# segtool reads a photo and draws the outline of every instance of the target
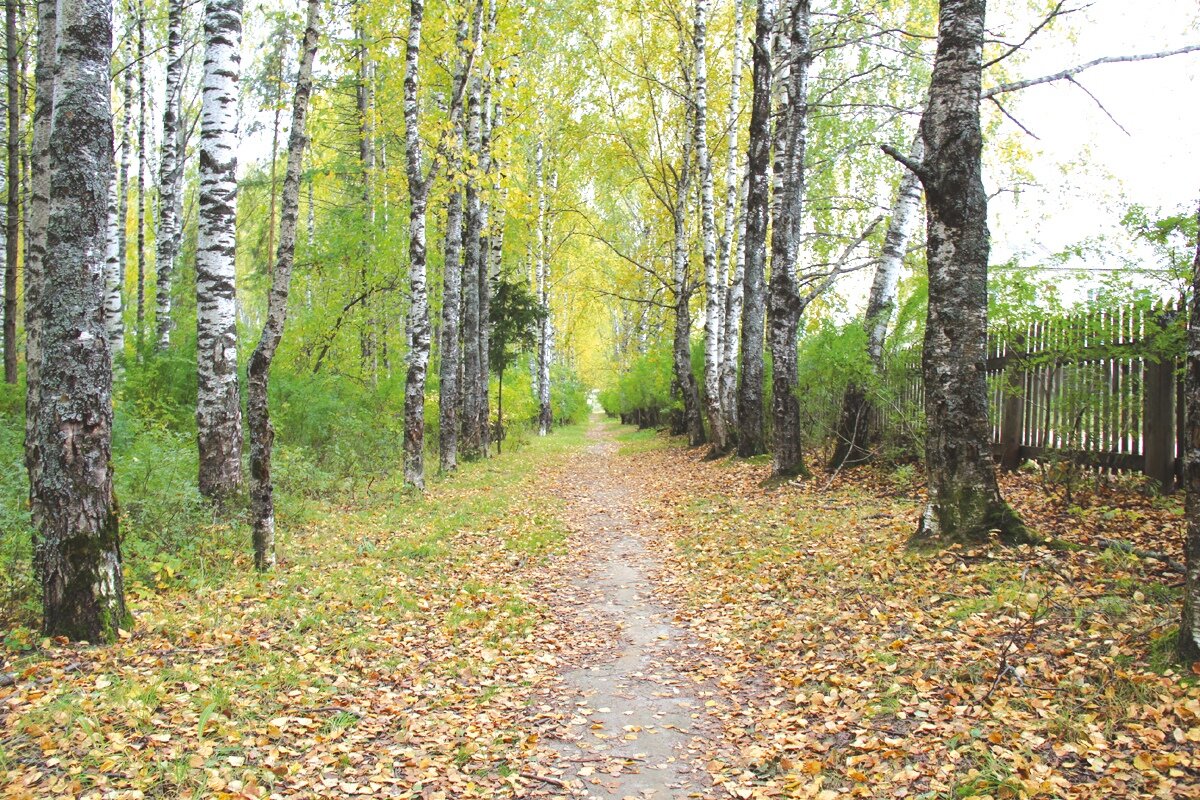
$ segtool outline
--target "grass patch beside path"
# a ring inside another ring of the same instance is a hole
[[[999,797],[1184,797],[1194,790],[1200,771],[1200,686],[1167,660],[1179,612],[1178,579],[1158,562],[1084,550],[1073,552],[995,546],[915,556],[904,549],[920,511],[918,502],[880,470],[846,470],[829,486],[826,474],[764,489],[769,466],[738,459],[706,462],[704,450],[673,447],[621,451],[619,467],[643,492],[642,509],[658,518],[661,586],[681,608],[679,617],[714,655],[693,665],[697,675],[741,692],[740,707],[728,709],[727,748],[739,757],[708,763],[715,781],[737,797],[905,796],[926,798]],[[1072,531],[1086,542],[1089,530]]]
[[[0,727],[0,776],[11,797],[205,796],[348,796],[371,793],[402,797],[518,797],[528,791],[517,774],[540,755],[523,717],[529,696],[554,670],[532,657],[545,649],[539,629],[547,613],[525,594],[521,566],[559,547],[566,533],[554,500],[529,501],[541,475],[584,446],[584,428],[570,427],[533,440],[519,451],[464,465],[452,477],[432,480],[426,497],[415,496],[393,481],[355,500],[315,503],[304,527],[280,530],[280,568],[269,576],[254,575],[242,555],[224,583],[190,589],[140,587],[129,601],[137,622],[130,636],[112,647],[92,648],[35,639],[4,648],[4,672],[17,673],[17,684],[0,690],[6,713]]]

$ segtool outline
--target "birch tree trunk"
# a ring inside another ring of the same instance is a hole
[[[46,292],[40,303],[44,356],[41,373],[43,407],[36,418],[34,433],[42,459],[39,469],[31,474],[31,497],[39,532],[34,557],[42,584],[45,633],[80,640],[113,642],[129,620],[124,603],[118,523],[113,491],[111,453],[111,358],[104,326],[104,262],[109,188],[113,161],[110,100],[111,0],[60,0],[57,12],[57,72],[49,148],[50,192],[46,247],[54,256],[44,262]]]
[[[249,361],[247,380],[247,409],[250,438],[251,511],[256,569],[260,571],[272,570],[276,563],[273,485],[271,472],[274,431],[269,416],[269,378],[272,361],[284,333],[295,250],[303,156],[307,142],[306,132],[307,114],[312,88],[313,65],[318,45],[321,0],[308,0],[305,32],[301,43],[282,196],[278,251],[268,301],[267,316],[259,342]]]
[[[438,161],[434,160],[429,169],[428,174],[424,174],[422,147],[420,132],[419,69],[421,34],[424,12],[424,0],[410,0],[410,20],[405,52],[404,101],[406,167],[410,199],[409,221],[410,233],[409,244],[410,306],[407,335],[411,336],[406,377],[405,400],[404,468],[406,481],[419,490],[424,490],[424,393],[430,349],[430,325],[426,262],[426,218],[429,189],[437,173]],[[460,89],[450,101],[450,126],[458,125],[462,99]]]
[[[199,489],[206,497],[218,499],[236,492],[241,483],[242,426],[238,382],[235,278],[238,122],[238,83],[240,75],[241,0],[206,0],[204,28],[207,45],[204,64],[200,152],[200,207],[196,263],[197,281],[197,353],[199,377],[197,415],[200,462]]]
[[[359,336],[360,346],[360,361],[364,370],[369,370],[372,383],[377,382],[376,345],[376,321],[369,284],[371,273],[371,261],[374,251],[375,227],[376,222],[373,186],[375,167],[375,142],[373,120],[374,93],[373,88],[373,67],[367,42],[366,20],[361,18],[355,34],[358,41],[358,78],[356,90],[359,142],[359,155],[362,172],[362,195],[367,234],[364,244],[360,274],[363,296],[364,324]],[[363,3],[358,0],[358,13],[362,14]]]
[[[181,177],[179,146],[179,109],[183,68],[182,35],[184,0],[168,0],[166,88],[164,102],[158,188],[158,221],[156,241],[156,346],[161,352],[169,346],[173,326],[171,289],[181,237],[180,222],[177,212],[177,195],[180,191]]]
[[[56,0],[37,0],[38,25],[30,182],[30,204],[25,259],[26,397],[25,461],[32,488],[42,480],[42,447],[39,438],[39,425],[42,412],[41,375],[43,358],[42,331],[46,313],[43,307],[48,226],[50,217],[50,140],[57,68],[57,19]],[[41,507],[31,498],[31,520],[36,530],[42,527]]]
[[[920,183],[915,173],[905,168],[891,210],[890,221],[869,294],[864,320],[867,337],[867,352],[876,373],[881,375],[883,367],[883,352],[888,328],[894,307],[899,277],[909,240],[911,236],[921,195]],[[863,463],[871,457],[871,451],[878,439],[878,431],[874,428],[875,410],[865,387],[853,381],[845,390],[834,452],[829,465],[830,470]],[[918,163],[925,153],[919,136],[913,145],[909,158]]]
[[[136,341],[140,355],[145,332],[145,303],[146,251],[145,244],[147,148],[146,134],[147,118],[147,90],[146,67],[145,0],[138,0],[136,27],[138,98],[138,110],[137,146],[138,152],[137,188],[136,248],[137,271]]]
[[[695,51],[694,75],[695,89],[694,130],[697,168],[700,180],[702,253],[705,273],[705,346],[703,399],[708,420],[713,455],[720,455],[729,451],[729,441],[721,405],[720,384],[722,351],[721,338],[724,328],[724,287],[718,267],[715,221],[713,177],[707,138],[707,65],[706,56],[708,0],[696,0],[693,44]]]
[[[5,217],[2,222],[4,241],[0,247],[4,254],[0,269],[3,273],[3,306],[4,314],[3,337],[4,373],[5,383],[15,383],[17,379],[17,341],[16,337],[18,248],[20,201],[20,97],[19,84],[20,78],[17,35],[17,2],[10,0],[5,5],[6,27],[5,35],[6,53],[5,69],[6,97],[6,118],[0,123],[5,125],[3,136],[6,142],[7,154],[4,166],[6,193]]]
[[[775,0],[758,0],[753,51],[753,90],[748,149],[748,186],[746,204],[746,227],[743,246],[745,263],[744,272],[744,300],[741,337],[742,365],[738,389],[738,455],[747,457],[764,453],[763,382],[763,345],[765,322],[765,277],[771,172],[770,149],[771,88],[772,76],[771,41],[775,18]]]
[[[926,396],[926,461],[930,496],[912,545],[983,541],[996,529],[1006,541],[1026,540],[1029,536],[1018,517],[1000,496],[990,449],[986,379],[987,272],[990,241],[981,161],[982,141],[979,111],[986,0],[941,0],[938,42],[927,107],[920,128],[926,154],[917,171],[926,190],[929,299],[922,365]]]
[[[535,378],[535,398],[538,403],[539,436],[545,436],[550,432],[549,385],[549,340],[550,320],[546,256],[547,246],[546,220],[548,203],[544,177],[544,142],[539,138],[535,156],[535,169],[537,192],[537,220],[535,264],[535,287],[540,304],[546,313],[539,325],[536,360],[534,364]]]
[[[492,200],[488,199],[483,203],[481,225],[483,232],[479,275],[480,289],[480,329],[478,341],[479,357],[479,406],[480,454],[485,457],[489,455],[491,439],[489,386],[491,373],[490,350],[492,290],[494,281],[498,280],[503,246],[504,202],[503,197],[492,215]],[[495,172],[498,166],[491,151],[491,143],[501,116],[499,103],[492,105],[492,79],[485,84],[483,99],[485,114],[481,150],[483,175],[491,181],[491,189],[495,192]],[[489,36],[495,27],[496,6],[493,2],[487,31]]]
[[[693,289],[690,274],[687,222],[688,199],[691,192],[693,139],[685,134],[681,164],[677,174],[672,208],[673,246],[672,253],[673,291],[675,298],[673,342],[673,364],[675,387],[679,391],[683,407],[682,432],[687,434],[690,446],[696,447],[705,443],[700,390],[692,370],[691,359],[691,321],[690,302]],[[686,114],[685,130],[690,129],[692,121],[690,108]]]
[[[721,335],[722,351],[720,362],[720,399],[726,427],[727,449],[735,445],[737,425],[737,403],[736,396],[744,274],[744,252],[740,245],[745,225],[744,204],[739,207],[738,152],[738,133],[740,114],[740,91],[743,63],[742,58],[743,0],[734,0],[733,53],[731,71],[730,102],[727,125],[728,151],[725,180],[726,186],[724,225],[718,251],[718,273],[725,288],[723,330]]]
[[[129,178],[132,146],[133,66],[130,62],[123,71],[121,87],[122,111],[122,130],[119,148],[117,176],[118,207],[117,212],[117,251],[118,261],[115,288],[116,297],[112,296],[114,287],[110,283],[110,294],[106,301],[106,306],[109,310],[114,356],[123,354],[125,341],[124,310],[124,291],[128,265],[127,228],[129,207]],[[126,23],[127,40],[131,38],[131,25]],[[127,54],[132,56],[131,47],[127,42]]]
[[[470,79],[467,104],[466,144],[469,155],[466,183],[466,223],[463,232],[463,328],[462,446],[466,458],[478,458],[482,452],[483,434],[480,425],[480,389],[481,273],[487,272],[483,262],[483,209],[480,191],[480,172],[482,168],[483,130],[482,81],[477,67]],[[473,61],[477,65],[482,56],[482,0],[476,0],[475,19],[472,25]]]
[[[807,121],[807,77],[811,56],[809,45],[809,0],[794,0],[786,9],[779,48],[783,62],[779,77],[780,100],[775,139],[775,195],[776,213],[772,221],[771,272],[768,301],[768,341],[772,358],[772,446],[774,475],[784,477],[807,473],[803,458],[799,401],[795,394],[798,375],[797,333],[805,304],[800,298],[797,280],[797,261],[805,185],[805,161]]]
[[[451,472],[456,468],[459,439],[461,394],[462,352],[460,328],[464,279],[462,260],[463,230],[463,199],[460,184],[464,133],[462,123],[454,126],[449,152],[448,171],[452,184],[447,202],[442,279],[443,291],[440,342],[439,454],[441,472]],[[464,50],[468,36],[468,24],[465,15],[459,18],[457,34],[458,58],[452,82],[453,91],[457,94],[466,78],[467,60]]]

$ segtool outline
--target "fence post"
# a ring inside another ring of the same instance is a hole
[[[1174,361],[1167,354],[1160,352],[1150,352],[1145,360],[1143,394],[1143,450],[1145,461],[1144,474],[1156,482],[1164,493],[1171,493],[1175,487],[1175,409]],[[1149,350],[1154,333],[1154,329],[1172,324],[1174,316],[1168,311],[1155,315],[1153,324],[1146,326],[1142,333],[1144,342]]]
[[[1000,467],[1003,471],[1012,472],[1018,469],[1022,462],[1021,453],[1025,400],[1026,375],[1023,368],[1025,339],[1023,335],[1017,334],[1012,341],[1005,346],[1006,361],[1004,370],[1002,374],[1003,400],[1000,429]]]

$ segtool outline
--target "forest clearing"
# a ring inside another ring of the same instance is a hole
[[[0,114],[0,796],[19,798],[598,798],[606,800],[905,797],[935,800],[1200,797],[1200,126],[1200,19],[1192,0],[403,0],[5,0]]]
[[[382,490],[320,511],[280,541],[281,567],[269,578],[245,570],[224,581],[138,593],[134,631],[107,649],[53,642],[7,663],[17,681],[4,689],[4,766],[10,796],[218,796],[547,797],[1122,796],[1188,796],[1197,770],[1197,697],[1173,676],[1160,632],[1173,616],[1174,572],[1117,550],[953,549],[934,559],[903,555],[920,488],[896,476],[810,481],[763,489],[763,464],[705,461],[682,441],[595,421],[536,441],[520,453],[474,464],[413,500]],[[1181,511],[1173,503],[1093,504],[1078,518],[1043,507],[1024,476],[1007,486],[1021,511],[1072,538],[1119,532],[1143,548],[1178,547]]]

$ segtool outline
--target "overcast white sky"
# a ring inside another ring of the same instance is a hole
[[[1034,87],[1010,96],[1006,105],[1040,140],[1025,139],[1035,156],[1031,167],[1040,186],[1017,198],[1003,194],[992,203],[993,263],[1004,261],[1013,253],[1029,264],[1086,237],[1113,230],[1125,201],[1172,210],[1200,199],[1200,52],[1157,61],[1099,66],[1080,75],[1077,79],[1101,100],[1129,135],[1114,124],[1081,89],[1065,82]],[[1050,30],[1035,41],[1019,70],[1022,77],[1037,77],[1103,56],[1155,52],[1200,42],[1200,3],[1194,0],[1097,0],[1091,8],[1071,17],[1070,30]]]

